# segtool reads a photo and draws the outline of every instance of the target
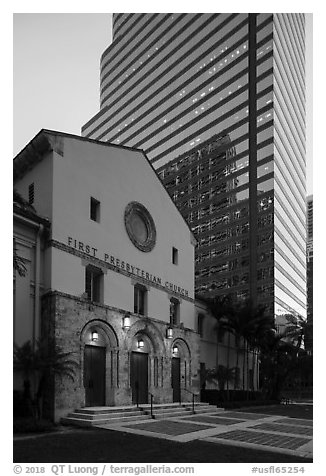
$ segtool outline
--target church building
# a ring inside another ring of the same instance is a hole
[[[152,394],[155,403],[189,401],[200,386],[199,338],[194,297],[194,248],[197,241],[162,184],[144,153],[140,150],[111,144],[54,131],[41,130],[14,159],[14,189],[47,221],[46,234],[42,236],[42,248],[36,265],[42,282],[38,288],[39,304],[34,312],[34,333],[19,334],[18,343],[41,336],[51,338],[78,363],[74,381],[66,377],[56,378],[50,401],[50,414],[56,421],[75,408],[86,406],[117,406],[148,402]],[[27,328],[29,306],[20,305],[15,312],[15,329]],[[29,276],[16,276],[18,288]]]

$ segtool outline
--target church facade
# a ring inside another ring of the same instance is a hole
[[[189,401],[199,390],[199,340],[194,295],[194,237],[142,151],[108,144],[58,132],[42,130],[14,160],[14,188],[28,201],[33,193],[32,205],[39,215],[46,218],[50,225],[45,241],[42,257],[42,288],[38,320],[40,336],[53,338],[64,352],[68,352],[78,365],[74,380],[67,377],[56,378],[51,394],[47,396],[49,413],[57,420],[76,407],[123,405],[148,402],[152,394],[155,403]],[[16,319],[16,326],[25,319],[21,310]]]

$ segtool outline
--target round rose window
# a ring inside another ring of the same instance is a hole
[[[155,245],[156,239],[156,231],[154,222],[149,212],[144,206],[137,202],[132,202],[127,205],[125,212],[125,224],[128,235],[130,239],[137,248],[144,252],[148,252],[152,250]]]

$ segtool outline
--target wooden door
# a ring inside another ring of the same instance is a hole
[[[84,381],[86,406],[105,406],[105,361],[106,349],[103,347],[99,347],[86,345],[84,355]]]
[[[173,402],[181,402],[181,397],[180,376],[180,358],[177,358],[173,357],[172,360],[172,378],[173,398]]]
[[[148,403],[148,354],[144,353],[136,352],[132,352],[131,357],[131,376],[132,398],[132,402],[136,404],[139,403]]]

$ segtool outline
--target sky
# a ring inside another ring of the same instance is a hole
[[[108,13],[14,13],[13,18],[13,157],[43,128],[81,135],[81,126],[99,111],[100,63],[101,55],[111,42],[112,14]],[[307,146],[307,194],[312,194],[312,39],[312,14],[307,19]]]
[[[101,55],[111,42],[111,25],[112,15],[107,13],[16,13],[13,17],[13,146],[14,157],[42,128],[56,130],[80,135],[82,125],[99,111],[100,63]]]

